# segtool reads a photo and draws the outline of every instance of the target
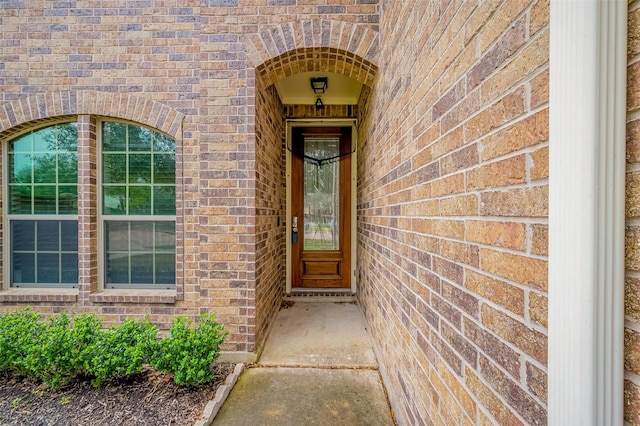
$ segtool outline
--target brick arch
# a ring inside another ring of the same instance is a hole
[[[245,43],[245,49],[250,63],[256,67],[256,77],[261,79],[267,87],[281,79],[301,72],[314,71],[325,71],[345,75],[371,87],[378,68],[377,62],[379,37],[377,32],[370,29],[363,25],[349,22],[324,19],[315,19],[285,23],[251,36]]]
[[[25,125],[66,116],[85,115],[93,115],[118,118],[136,122],[159,130],[176,139],[180,137],[182,122],[184,115],[176,110],[162,103],[126,93],[118,93],[89,90],[80,91],[61,91],[36,94],[8,101],[0,105],[0,135],[6,135],[19,130]]]

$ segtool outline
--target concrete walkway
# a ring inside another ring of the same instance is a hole
[[[356,304],[325,302],[297,302],[292,306],[279,312],[261,357],[255,367],[247,369],[241,376],[214,420],[213,425],[375,425],[394,425],[380,377],[370,338],[360,311]]]

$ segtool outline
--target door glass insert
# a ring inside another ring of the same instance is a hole
[[[339,174],[340,139],[336,137],[326,137],[322,138],[304,138],[304,157],[311,160],[304,163],[304,250],[339,250]],[[335,158],[337,161],[321,162],[313,161],[319,158]]]

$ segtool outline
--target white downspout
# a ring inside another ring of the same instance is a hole
[[[551,0],[550,85],[549,331],[548,412],[549,425],[623,425],[623,326],[624,304],[624,216],[627,5],[627,0],[601,1],[573,1]]]

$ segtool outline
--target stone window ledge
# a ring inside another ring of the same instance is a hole
[[[131,289],[119,289],[115,290],[105,290],[90,294],[89,297],[90,301],[94,303],[128,303],[151,304],[172,304],[176,302],[177,295],[175,290],[153,290]]]
[[[0,302],[77,302],[79,291],[78,289],[53,289],[31,288],[14,288],[3,291],[0,291]]]

